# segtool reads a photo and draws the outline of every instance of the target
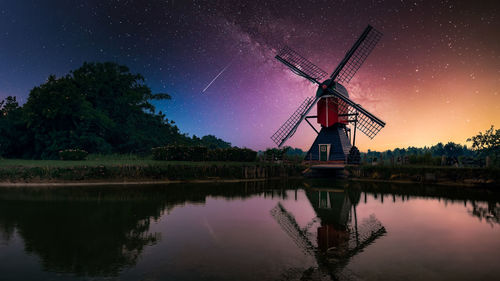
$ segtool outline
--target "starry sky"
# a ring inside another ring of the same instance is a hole
[[[114,61],[129,66],[132,71],[143,74],[154,92],[169,93],[174,99],[155,103],[157,108],[175,121],[181,131],[199,136],[213,134],[238,146],[260,149],[275,146],[270,137],[305,98],[314,94],[316,89],[312,83],[295,75],[273,57],[285,43],[330,74],[366,26],[370,24],[383,33],[382,39],[350,83],[345,85],[352,99],[388,124],[372,141],[360,133],[356,143],[361,151],[391,149],[397,147],[433,145],[438,142],[452,141],[464,144],[467,138],[494,125],[500,128],[500,4],[496,1],[304,1],[297,0],[261,1],[144,1],[122,0],[106,1],[78,0],[16,1],[0,0],[0,99],[13,94],[24,104],[31,88],[44,82],[50,74],[62,76],[86,62]],[[308,149],[316,134],[304,122],[287,145]],[[225,68],[224,72],[204,91],[205,87]]]

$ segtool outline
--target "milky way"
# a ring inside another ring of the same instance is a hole
[[[146,83],[156,92],[166,92],[173,96],[173,100],[158,103],[157,107],[175,121],[182,131],[197,135],[214,134],[237,145],[258,149],[273,146],[270,136],[306,97],[314,94],[316,88],[311,83],[295,75],[273,58],[279,46],[288,45],[328,72],[332,71],[368,23],[385,35],[352,81],[346,85],[351,97],[388,124],[375,139],[359,138],[360,150],[429,145],[450,141],[464,143],[466,138],[493,125],[500,126],[500,34],[499,5],[492,1],[250,1],[0,1],[0,98],[15,94],[21,102],[25,101],[31,88],[45,81],[49,74],[63,75],[78,67],[85,61],[115,61],[129,66],[133,72],[142,73],[147,79]],[[301,126],[288,145],[307,148],[314,139],[314,133],[306,124]],[[233,59],[231,66],[202,94],[203,89]]]

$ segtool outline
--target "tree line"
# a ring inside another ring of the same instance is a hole
[[[381,152],[368,150],[368,153],[362,153],[362,158],[375,159],[384,159],[410,157],[412,162],[416,162],[420,164],[429,164],[433,162],[439,162],[436,158],[445,156],[448,159],[452,159],[456,161],[460,159],[470,159],[483,160],[487,157],[489,157],[492,165],[500,166],[500,129],[495,130],[493,124],[489,129],[484,132],[479,132],[478,134],[467,139],[467,141],[472,143],[470,147],[452,142],[449,142],[445,144],[441,143],[428,147],[427,146],[421,147],[396,148],[392,150],[388,150]]]
[[[444,156],[448,159],[456,160],[467,158],[484,159],[489,156],[492,164],[500,166],[500,129],[495,129],[493,125],[489,129],[467,139],[467,141],[472,143],[470,147],[452,142],[444,144],[440,142],[433,146],[398,148],[381,151],[375,151],[368,149],[366,153],[361,153],[362,160],[371,161],[374,159],[401,159],[406,157],[410,158],[410,162],[421,164],[430,164],[441,163],[441,157]],[[269,148],[264,151],[259,151],[259,154],[266,159],[280,160],[284,158],[293,159],[300,161],[305,157],[306,152],[298,148],[287,147],[281,148]]]
[[[131,73],[128,67],[110,62],[104,63],[85,63],[79,68],[62,77],[49,76],[46,82],[32,89],[25,104],[20,106],[15,96],[10,96],[0,102],[0,156],[10,158],[49,159],[57,158],[59,151],[67,149],[82,149],[90,153],[133,153],[142,154],[151,152],[151,148],[171,144],[191,146],[205,146],[211,148],[230,148],[231,144],[212,135],[200,137],[187,135],[179,130],[174,121],[168,119],[162,111],[157,112],[152,102],[156,100],[170,100],[171,96],[164,93],[155,93],[145,84],[143,75]]]

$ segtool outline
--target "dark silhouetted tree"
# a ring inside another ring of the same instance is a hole
[[[201,145],[212,147],[230,147],[230,144],[213,136],[206,136],[201,138],[180,133],[178,127],[161,112],[156,113],[152,100],[167,100],[171,98],[167,93],[153,93],[145,83],[143,75],[131,73],[127,67],[114,63],[85,63],[79,68],[62,77],[49,76],[46,82],[32,89],[26,103],[21,108],[14,98],[9,97],[0,104],[2,116],[0,116],[0,155],[7,157],[46,158],[56,158],[60,149],[82,149],[92,153],[149,153],[151,148],[168,144]]]

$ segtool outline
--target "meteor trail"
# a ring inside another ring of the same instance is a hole
[[[215,77],[202,91],[203,94],[215,81],[229,66],[233,63],[234,59],[232,60],[218,73]]]

